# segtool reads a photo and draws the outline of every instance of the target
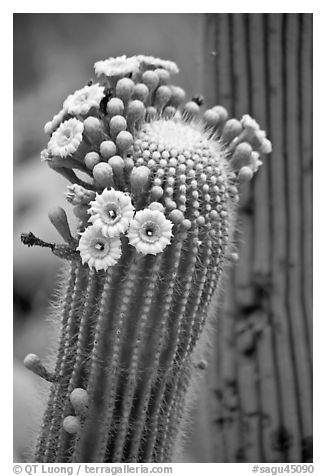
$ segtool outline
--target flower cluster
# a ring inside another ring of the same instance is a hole
[[[261,164],[261,155],[271,152],[271,144],[257,122],[247,114],[240,120],[229,118],[226,108],[218,105],[202,111],[203,100],[197,97],[186,101],[186,91],[172,83],[172,76],[180,71],[174,62],[151,56],[137,55],[130,57],[124,55],[99,61],[94,64],[96,81],[91,80],[64,100],[62,108],[45,126],[45,132],[50,136],[47,147],[41,154],[41,159],[71,182],[65,197],[73,207],[73,213],[80,220],[78,229],[80,236],[77,250],[83,262],[98,270],[106,270],[117,263],[127,240],[139,253],[155,255],[162,252],[171,241],[173,224],[176,236],[179,229],[186,233],[191,230],[203,241],[209,232],[219,247],[226,246],[229,214],[233,205],[228,206],[227,196],[235,203],[239,200],[237,187],[242,182],[250,180]],[[74,239],[64,230],[68,244],[67,259],[77,255]],[[62,233],[62,220],[57,224]]]
[[[77,248],[79,252],[83,263],[87,263],[90,268],[94,267],[96,271],[105,270],[116,264],[121,255],[121,244],[120,235],[126,233],[130,244],[135,247],[138,252],[145,255],[150,254],[155,255],[163,251],[171,241],[173,225],[170,220],[166,219],[163,212],[159,209],[146,209],[135,212],[130,196],[123,192],[112,189],[104,189],[101,194],[96,194],[95,200],[91,201],[88,212],[91,216],[89,220],[92,224],[86,228],[82,234]]]

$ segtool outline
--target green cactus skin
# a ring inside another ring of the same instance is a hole
[[[54,208],[49,217],[67,245],[47,244],[30,233],[21,237],[25,244],[47,246],[58,256],[67,261],[58,314],[62,326],[55,367],[52,374],[26,358],[28,368],[52,381],[48,402],[34,455],[35,462],[166,462],[174,460],[175,443],[179,439],[190,383],[198,370],[197,346],[207,320],[208,310],[215,292],[219,289],[223,270],[232,253],[232,242],[239,181],[249,179],[259,166],[258,155],[270,151],[270,144],[256,123],[247,115],[240,121],[227,120],[227,111],[220,106],[207,110],[200,118],[198,101],[194,100],[182,105],[185,95],[184,91],[169,84],[169,76],[178,70],[174,63],[149,57],[123,58],[95,64],[95,70],[104,86],[94,88],[101,96],[88,109],[68,98],[63,109],[45,128],[52,137],[47,150],[41,154],[49,166],[73,183],[66,195],[79,219],[78,232],[82,234],[91,226],[88,222],[92,200],[108,189],[118,190],[130,197],[136,210],[160,209],[173,226],[170,243],[160,252],[146,254],[130,244],[126,235],[121,234],[121,257],[111,266],[94,265],[83,258],[81,245],[77,248],[79,236],[72,236],[64,210]],[[72,169],[82,170],[90,176],[90,182],[80,180]],[[67,141],[67,149],[62,150],[60,140]],[[127,134],[119,134],[119,129],[127,129]],[[62,129],[65,136],[57,138]],[[112,65],[114,76],[109,71]]]

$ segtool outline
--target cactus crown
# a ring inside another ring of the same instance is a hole
[[[193,361],[193,351],[204,327],[207,311],[218,282],[232,239],[235,206],[238,200],[238,183],[251,178],[260,165],[259,154],[271,152],[271,144],[254,120],[246,114],[240,121],[228,118],[228,112],[220,105],[201,113],[202,98],[196,97],[186,103],[184,89],[170,84],[170,76],[179,72],[174,62],[140,55],[129,58],[123,56],[94,63],[98,83],[91,82],[65,99],[62,110],[44,127],[50,141],[40,157],[53,169],[69,180],[66,197],[78,219],[78,235],[73,237],[63,208],[53,209],[48,216],[66,243],[58,245],[44,242],[31,233],[21,235],[24,244],[50,247],[54,254],[71,261],[61,315],[62,331],[55,371],[50,373],[35,354],[25,359],[28,368],[53,384],[36,451],[36,461],[165,461],[171,458],[183,411],[183,405],[193,368],[205,368]]]
[[[74,212],[80,221],[79,225],[80,237],[77,249],[84,263],[99,270],[113,266],[121,256],[121,236],[126,233],[130,244],[143,254],[158,254],[184,229],[190,231],[199,226],[204,236],[211,227],[213,235],[216,228],[210,224],[230,214],[226,204],[230,195],[235,203],[238,199],[236,184],[238,178],[249,179],[261,163],[258,159],[260,152],[269,152],[270,144],[256,122],[246,115],[241,121],[227,120],[227,111],[219,105],[200,114],[201,99],[196,98],[184,104],[186,95],[183,89],[170,84],[170,75],[178,72],[178,66],[171,61],[139,55],[129,58],[122,56],[95,63],[95,70],[99,83],[90,83],[65,99],[62,110],[45,126],[45,132],[51,136],[48,145],[41,155],[43,160],[73,183],[68,189],[66,197],[74,206]],[[78,177],[77,170],[84,172],[90,179],[85,181]]]

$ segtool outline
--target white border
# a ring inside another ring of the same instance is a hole
[[[325,202],[326,158],[324,150],[325,124],[322,114],[324,105],[326,77],[325,72],[326,57],[325,52],[326,41],[325,34],[326,28],[325,11],[321,6],[321,2],[312,1],[308,2],[298,1],[294,2],[274,1],[267,5],[256,2],[236,2],[221,4],[221,11],[215,10],[219,2],[197,2],[190,6],[185,2],[177,6],[174,1],[148,2],[108,2],[98,1],[96,2],[74,2],[67,5],[67,1],[46,2],[35,2],[17,1],[2,6],[0,18],[1,32],[1,62],[3,67],[1,74],[2,108],[1,123],[2,139],[1,210],[2,214],[1,227],[2,273],[1,288],[1,297],[6,304],[2,307],[2,339],[0,348],[2,365],[1,372],[2,377],[1,396],[3,415],[1,428],[2,438],[1,447],[3,454],[0,463],[5,469],[4,474],[11,474],[12,452],[12,370],[12,303],[12,249],[10,231],[8,237],[8,230],[12,230],[12,125],[12,56],[13,52],[12,41],[12,13],[19,13],[102,13],[153,13],[183,13],[225,12],[223,6],[228,8],[227,12],[233,13],[245,11],[249,13],[261,12],[264,6],[269,10],[265,13],[284,12],[314,12],[314,151],[315,159],[314,188],[314,312],[314,461],[316,475],[326,474],[324,436],[326,395],[325,386],[325,342],[326,332],[325,325],[326,315],[322,298],[325,294],[325,249],[326,236],[325,223],[326,215],[324,206]],[[198,464],[178,464],[174,474],[189,474],[203,467],[207,475],[219,473],[225,475],[250,474],[252,464],[207,464],[198,466]],[[190,12],[185,7],[191,8]]]

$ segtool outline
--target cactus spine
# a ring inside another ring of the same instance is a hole
[[[270,153],[270,143],[252,117],[244,116],[241,121],[227,120],[227,111],[219,105],[200,115],[201,100],[195,98],[184,105],[185,91],[170,84],[170,75],[179,72],[175,63],[151,57],[139,56],[130,58],[123,57],[97,62],[94,67],[100,83],[89,84],[66,99],[62,110],[44,128],[51,137],[47,148],[41,158],[71,182],[66,195],[78,220],[78,236],[72,235],[63,209],[54,209],[49,216],[51,221],[65,241],[65,245],[47,244],[30,233],[22,236],[24,244],[47,246],[58,256],[67,260],[66,285],[62,292],[61,335],[47,408],[33,458],[39,462],[152,462],[173,460],[174,446],[184,414],[184,404],[190,381],[198,366],[194,351],[205,325],[209,306],[220,281],[225,264],[232,251],[232,239],[239,181],[250,179],[260,164],[259,153]],[[44,376],[37,364],[30,357],[28,368]],[[79,179],[73,170],[81,170],[88,175],[87,181]]]

